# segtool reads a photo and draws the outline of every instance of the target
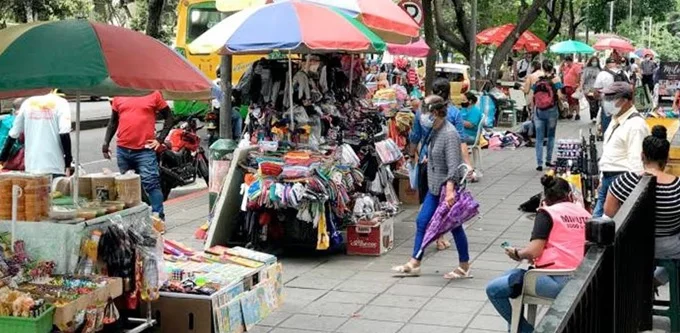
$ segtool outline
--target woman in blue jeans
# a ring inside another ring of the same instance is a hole
[[[543,144],[544,137],[547,133],[547,150],[545,162],[545,167],[553,167],[552,157],[555,140],[556,127],[559,114],[558,107],[560,91],[562,87],[562,83],[558,77],[552,74],[554,71],[553,63],[546,59],[542,64],[544,75],[537,78],[536,82],[532,82],[531,88],[534,92],[534,101],[533,105],[537,105],[536,99],[546,92],[537,91],[537,87],[540,86],[542,81],[548,81],[552,87],[553,105],[547,108],[541,109],[536,107],[533,113],[533,119],[535,127],[536,139],[537,144],[535,145],[537,166],[536,171],[543,171]]]
[[[447,102],[442,97],[434,95],[426,98],[419,120],[421,127],[432,132],[425,143],[428,147],[427,180],[427,192],[416,220],[416,233],[412,257],[406,264],[393,267],[392,270],[400,275],[416,276],[420,274],[420,267],[424,251],[421,251],[422,242],[428,225],[439,204],[440,196],[444,195],[446,204],[450,206],[454,204],[456,199],[456,186],[460,178],[458,168],[461,163],[461,141],[455,127],[446,119],[447,113]],[[459,266],[444,276],[448,279],[469,278],[469,256],[467,239],[462,225],[452,230],[459,256]],[[445,193],[441,188],[445,187]]]
[[[529,260],[534,268],[545,269],[575,269],[583,259],[585,242],[585,223],[591,216],[582,206],[574,202],[569,183],[564,179],[545,175],[541,180],[544,187],[544,201],[536,215],[530,243],[523,249],[506,246],[505,253],[512,259],[516,261]],[[522,291],[525,269],[514,269],[493,280],[487,285],[486,292],[491,303],[502,317],[510,324],[512,316],[512,307],[509,299],[517,297]],[[569,278],[565,276],[546,276],[538,277],[536,284],[536,293],[542,297],[555,298],[567,282]],[[519,324],[519,332],[533,332],[533,327],[522,317]]]

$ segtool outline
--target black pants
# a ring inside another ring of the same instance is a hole
[[[427,164],[425,163],[420,163],[418,166],[418,172],[419,170],[418,179],[418,185],[419,203],[422,204],[426,195],[428,191],[428,187],[427,182],[428,181],[427,174]]]
[[[643,73],[642,78],[642,84],[648,87],[650,94],[653,94],[654,84],[653,74],[648,75],[644,75]]]
[[[594,121],[597,117],[598,111],[599,113],[600,104],[599,100],[593,97],[589,96],[587,98],[589,105],[590,119]]]

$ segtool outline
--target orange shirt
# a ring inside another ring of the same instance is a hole
[[[569,67],[565,67],[566,72],[565,72],[563,77],[565,86],[573,87],[575,88],[579,86],[580,82],[580,78],[582,67],[580,64],[574,63]]]
[[[112,108],[113,112],[117,112],[119,116],[119,120],[117,140],[117,145],[124,148],[136,150],[143,149],[147,141],[155,139],[155,132],[156,114],[160,111],[168,106],[160,92],[156,91],[148,95],[139,97],[115,97],[112,102]]]

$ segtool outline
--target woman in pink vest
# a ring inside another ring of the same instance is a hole
[[[533,268],[550,269],[575,269],[583,259],[585,242],[585,222],[592,217],[582,206],[574,202],[569,183],[565,179],[549,176],[545,176],[540,180],[544,187],[544,200],[536,215],[530,242],[525,248],[505,247],[505,253],[512,259],[518,261],[526,260],[530,262]],[[519,296],[522,290],[524,274],[526,270],[517,268],[509,271],[488,283],[486,290],[489,300],[503,318],[510,324],[512,314],[510,299]],[[555,298],[570,278],[563,276],[544,276],[537,279],[536,291],[540,296]],[[533,327],[522,317],[519,328],[519,332],[533,332]]]

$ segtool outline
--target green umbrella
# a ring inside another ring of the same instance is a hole
[[[566,41],[560,42],[550,46],[550,51],[554,53],[563,54],[570,54],[575,53],[590,54],[596,51],[590,46],[584,43],[578,41],[570,40]]]

